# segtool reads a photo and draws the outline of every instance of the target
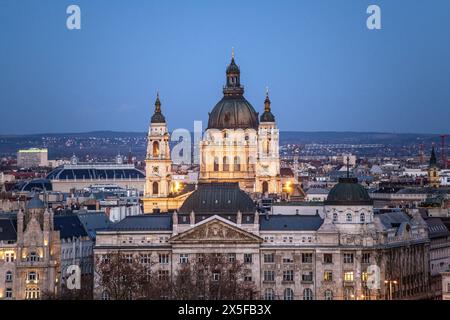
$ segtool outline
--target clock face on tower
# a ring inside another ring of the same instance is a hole
[[[156,173],[160,172],[159,171],[159,167],[158,166],[154,166],[153,168],[153,172]]]

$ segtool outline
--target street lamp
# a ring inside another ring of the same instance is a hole
[[[389,300],[392,300],[392,291],[393,285],[397,285],[398,282],[395,280],[385,280],[384,282],[385,284],[389,284]]]

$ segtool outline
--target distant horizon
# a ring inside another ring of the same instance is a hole
[[[109,130],[87,130],[89,131],[55,132],[47,132],[25,133],[20,133],[16,134],[12,133],[0,133],[0,137],[21,137],[32,136],[55,135],[65,135],[88,134],[102,133],[133,134],[147,134],[147,131],[131,131]],[[331,134],[335,133],[340,134],[350,134],[354,133],[359,134],[381,134],[404,135],[412,135],[435,136],[440,136],[442,133],[435,133],[407,132],[369,131],[339,131],[335,130],[325,131],[318,131],[310,130],[312,131],[300,130],[279,130],[279,132],[300,133],[326,133]],[[169,132],[173,131],[169,126]],[[195,132],[189,131],[193,134]],[[206,130],[204,128],[203,132]]]

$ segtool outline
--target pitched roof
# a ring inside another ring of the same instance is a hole
[[[60,231],[60,239],[66,239],[74,237],[83,237],[88,235],[82,223],[79,218],[76,214],[72,214],[68,215],[54,215],[54,229]]]
[[[14,220],[10,218],[0,218],[0,241],[16,240],[17,238],[16,229],[16,225],[14,224]]]
[[[289,231],[315,231],[319,229],[322,224],[324,220],[318,215],[311,216],[295,215],[266,215],[268,216],[260,215],[260,231],[278,231],[282,230]]]
[[[172,214],[147,214],[145,215],[129,216],[125,218],[119,222],[112,225],[106,230],[110,231],[167,231],[172,230]]]

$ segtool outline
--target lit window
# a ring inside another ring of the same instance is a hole
[[[353,281],[354,279],[354,273],[352,272],[345,272],[344,275],[344,281],[349,282]]]
[[[325,271],[324,274],[324,281],[332,281],[333,279],[332,275],[332,271]]]

